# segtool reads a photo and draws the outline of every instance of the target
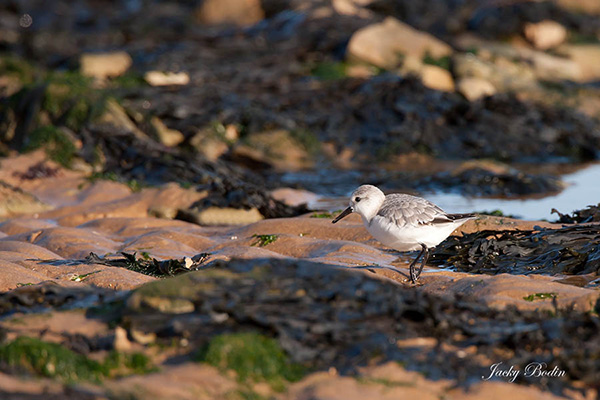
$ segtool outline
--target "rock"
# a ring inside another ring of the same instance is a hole
[[[211,161],[215,161],[230,149],[226,141],[226,137],[222,137],[211,128],[206,128],[198,131],[190,140],[190,144],[201,154]]]
[[[600,45],[596,44],[583,44],[581,45],[566,45],[559,48],[560,52],[565,54],[579,66],[581,73],[579,81],[582,82],[591,82],[600,80]]]
[[[226,140],[230,142],[234,142],[238,140],[240,135],[239,129],[236,125],[230,124],[225,126],[224,125],[224,130],[223,135]]]
[[[485,60],[472,54],[457,54],[453,59],[453,71],[458,80],[465,78],[478,78],[489,82],[499,91],[515,91],[537,87],[537,80],[533,71],[530,66],[523,62],[516,62],[502,56],[498,56],[491,60]]]
[[[556,56],[542,52],[535,51],[526,55],[526,58],[532,62],[535,75],[539,79],[553,81],[567,80],[574,81],[580,81],[582,77],[582,67],[575,61],[568,58]]]
[[[385,69],[391,69],[398,66],[405,55],[411,55],[422,59],[428,54],[434,58],[449,56],[452,52],[452,47],[427,33],[419,31],[404,23],[392,17],[388,17],[383,22],[370,25],[356,31],[350,39],[347,49],[347,58],[352,61],[360,61],[369,63]]]
[[[421,58],[419,58],[413,55],[406,55],[402,61],[402,64],[398,71],[403,75],[410,75],[421,76],[424,64]]]
[[[537,388],[517,385],[511,382],[493,381],[483,383],[479,382],[475,383],[466,390],[463,388],[452,388],[446,391],[448,398],[466,400],[489,399],[500,399],[509,397],[513,400],[558,400],[562,398],[547,391],[542,391]],[[549,367],[548,371],[552,370]]]
[[[195,16],[197,21],[203,24],[211,25],[228,24],[243,26],[247,26],[252,25],[262,20],[265,16],[261,4],[260,0],[205,0],[196,11]]]
[[[453,77],[449,71],[440,67],[426,64],[427,65],[423,65],[421,72],[421,80],[425,86],[435,90],[450,92],[454,91],[455,87]]]
[[[212,185],[208,196],[194,203],[189,210],[193,213],[197,213],[210,208],[227,209],[248,210],[257,209],[259,214],[267,218],[277,218],[300,215],[309,212],[307,208],[303,206],[292,207],[281,202],[273,198],[263,187],[237,180],[232,180],[225,176],[222,182],[217,185]],[[192,222],[196,222],[196,217],[189,219],[184,214],[180,219],[188,220]],[[226,215],[226,220],[232,220],[226,224],[235,224],[235,219]],[[256,214],[254,218],[259,218]]]
[[[357,16],[363,18],[367,18],[372,17],[373,13],[365,8],[363,7],[374,1],[372,0],[332,0],[332,6],[335,11],[340,14],[344,15],[348,15]]]
[[[184,141],[185,137],[180,131],[173,129],[168,128],[158,117],[155,116],[151,118],[150,123],[155,135],[159,141],[163,144],[168,147],[172,147],[176,146]]]
[[[147,139],[147,135],[138,128],[128,115],[124,108],[114,99],[111,99],[107,101],[104,114],[99,118],[97,122],[103,124],[109,124],[134,134],[139,139]]]
[[[127,376],[110,383],[109,389],[110,397],[132,399],[154,399],[203,400],[237,398],[230,395],[234,393],[241,392],[238,388],[234,379],[227,377],[214,367],[194,362],[188,362],[161,369],[157,372],[149,374]]]
[[[345,72],[346,76],[354,78],[368,79],[378,74],[377,68],[372,66],[361,64],[353,64],[347,66]]]
[[[457,84],[457,91],[463,95],[466,99],[470,101],[474,101],[478,99],[483,97],[490,96],[496,93],[496,88],[490,82],[486,80],[481,78],[471,77],[467,77],[459,80]]]
[[[175,314],[183,314],[193,312],[195,308],[194,304],[190,301],[186,299],[172,298],[167,299],[160,297],[154,297],[148,296],[143,299],[142,304],[137,305],[137,307],[144,307],[166,313]]]
[[[186,189],[175,183],[169,183],[159,188],[149,188],[144,190],[142,194],[151,197],[149,205],[149,209],[173,209],[186,208],[207,196],[207,191],[197,191],[193,189]],[[172,211],[167,213],[169,214],[173,212]]]
[[[37,284],[21,286],[9,291],[6,288],[2,287],[0,295],[0,311],[3,315],[9,311],[14,312],[23,312],[35,307],[43,306],[49,308],[56,308],[69,305],[78,304],[93,304],[98,301],[99,297],[106,301],[111,299],[111,294],[115,294],[114,290],[110,290],[78,284],[75,286],[67,284],[59,284],[57,281],[47,280]],[[8,272],[6,264],[10,263],[0,261],[1,269]],[[21,280],[16,282],[27,283],[33,283],[21,275]],[[34,273],[30,269],[29,273]]]
[[[237,160],[247,164],[266,167],[272,167],[278,170],[285,171],[293,171],[302,169],[311,165],[311,155],[307,148],[289,131],[285,130],[273,130],[255,133],[246,136],[244,142],[234,147],[231,155],[232,159]]]
[[[568,10],[571,10],[577,13],[583,13],[596,15],[600,15],[600,3],[596,0],[557,0],[558,5]]]
[[[463,36],[459,41],[458,47],[464,48],[479,48],[477,56],[471,54],[469,56],[497,67],[510,66],[504,71],[496,71],[495,74],[506,77],[514,80],[514,75],[523,74],[523,78],[535,78],[545,80],[564,80],[581,81],[581,67],[566,54],[562,55],[553,54],[533,49],[517,42],[515,45],[481,40],[473,37]],[[457,73],[462,73],[459,57],[454,58]],[[494,82],[497,86],[499,82]]]
[[[198,210],[191,209],[185,210],[180,210],[176,218],[187,221],[193,222],[199,225],[215,226],[216,225],[224,226],[239,225],[244,225],[260,221],[265,218],[263,216],[256,208],[247,209],[249,210],[224,207],[226,208],[213,207],[209,207],[204,209]]]
[[[272,191],[271,194],[273,198],[291,206],[298,206],[302,204],[308,204],[312,202],[317,200],[320,196],[315,193],[300,189],[287,188],[279,188]]]
[[[527,40],[532,43],[534,47],[541,50],[545,50],[556,47],[563,43],[567,36],[567,31],[565,27],[556,21],[547,20],[535,23],[526,23],[524,27],[524,35]]]
[[[0,182],[0,218],[4,218],[20,214],[31,214],[38,213],[52,209],[53,207],[40,201],[34,196],[18,188],[1,181]]]
[[[115,327],[115,335],[113,343],[113,346],[116,351],[123,352],[127,352],[131,351],[132,345],[127,336],[127,331],[120,326]]]
[[[185,85],[189,84],[190,80],[189,75],[185,72],[180,72],[176,73],[172,72],[149,71],[144,74],[144,78],[146,82],[152,86],[162,86],[181,85]]]
[[[25,285],[36,284],[42,282],[47,279],[44,275],[22,266],[16,263],[3,260],[0,260],[0,267],[2,270],[2,274],[0,277],[0,291],[3,292],[9,291]],[[10,301],[3,304],[2,299],[0,299],[0,312],[4,313],[13,307]]]
[[[355,377],[331,375],[325,371],[313,374],[299,382],[292,385],[289,390],[290,394],[284,399],[289,400],[353,400],[372,399],[385,400],[415,398],[426,400],[436,400],[441,398],[448,389],[444,390],[445,382],[428,382],[418,373],[412,372],[411,377],[407,374],[396,373],[393,378],[379,378],[360,376]],[[384,381],[386,384],[377,384]]]
[[[128,70],[132,64],[132,60],[128,53],[121,51],[116,52],[104,53],[85,53],[81,55],[79,60],[81,72],[83,75],[101,79],[120,76]]]
[[[21,81],[18,77],[10,76],[4,75],[6,76],[0,76],[0,94],[4,97],[9,97],[16,93],[21,89],[23,85]]]

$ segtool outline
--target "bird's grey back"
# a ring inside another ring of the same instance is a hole
[[[461,218],[452,218],[452,215],[447,213],[438,206],[425,199],[405,194],[391,194],[386,196],[385,200],[376,215],[389,219],[396,224],[400,226],[407,225],[418,225],[434,223],[448,223]],[[464,214],[464,218],[469,218],[471,215]]]

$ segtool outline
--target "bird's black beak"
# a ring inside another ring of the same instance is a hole
[[[353,212],[353,211],[352,207],[348,207],[331,222],[334,224],[336,223],[345,217]]]

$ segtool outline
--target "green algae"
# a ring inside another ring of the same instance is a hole
[[[531,294],[527,296],[523,297],[523,299],[527,301],[532,302],[536,300],[543,300],[555,298],[557,294],[553,292],[549,293],[539,293]]]
[[[334,218],[341,213],[341,210],[336,210],[338,211],[330,212],[322,212],[320,213],[316,212],[314,213],[309,217],[314,218],[332,219]]]
[[[86,381],[100,381],[108,372],[102,364],[74,352],[59,344],[45,342],[38,339],[22,336],[7,344],[0,346],[0,362],[9,369],[31,373],[42,376],[58,379],[65,382]]]
[[[157,367],[153,366],[149,357],[142,353],[123,353],[115,351],[111,351],[104,361],[103,366],[109,373],[111,376],[138,375],[147,373],[157,371]]]
[[[412,387],[417,386],[415,382],[406,381],[402,381],[392,380],[384,378],[378,378],[359,376],[355,378],[358,383],[365,384],[370,384],[381,385],[389,388],[398,387]]]
[[[144,188],[149,186],[135,179],[126,179],[122,178],[114,172],[110,171],[105,171],[101,172],[95,172],[90,175],[87,180],[92,183],[96,182],[100,180],[104,180],[122,183],[128,186],[132,192],[136,193],[141,191]]]
[[[434,57],[428,52],[427,52],[423,58],[423,60],[422,60],[424,64],[433,65],[441,68],[446,70],[450,70],[451,66],[451,60],[450,56]]]
[[[347,69],[348,65],[343,62],[328,61],[324,61],[315,65],[311,70],[311,75],[323,80],[336,80],[343,79],[347,77]]]
[[[47,342],[32,337],[22,336],[0,347],[0,367],[5,370],[9,370],[52,378],[67,383],[82,381],[98,382],[107,377],[149,373],[155,370],[147,356],[141,353],[124,354],[113,350],[102,362],[96,361],[75,352],[59,344]]]
[[[278,239],[278,235],[272,234],[263,234],[261,235],[257,234],[253,234],[252,237],[257,239],[256,241],[252,243],[252,246],[264,247],[274,242]]]
[[[254,332],[224,334],[213,337],[207,345],[202,348],[197,356],[197,360],[214,366],[223,371],[232,370],[236,372],[238,381],[243,382],[253,381],[258,382],[264,381],[270,384],[272,388],[279,391],[283,390],[288,382],[294,382],[300,380],[304,375],[306,371],[303,366],[291,362],[276,340]]]
[[[321,148],[321,142],[318,137],[313,131],[305,129],[294,129],[290,131],[290,137],[297,142],[306,150],[308,154],[313,156],[317,154]]]
[[[70,167],[71,163],[76,155],[77,150],[74,144],[68,136],[62,130],[55,126],[51,125],[48,125],[37,128],[31,132],[25,145],[23,151],[26,152],[32,151],[39,148],[45,148],[49,158],[65,167]]]
[[[0,76],[10,76],[16,78],[23,84],[29,84],[33,82],[35,78],[35,73],[36,71],[33,65],[21,58],[10,55],[2,55],[0,58]]]

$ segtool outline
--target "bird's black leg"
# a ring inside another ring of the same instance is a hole
[[[424,253],[423,256],[420,267],[416,275],[415,280],[416,281],[420,276],[425,264],[427,263],[429,255],[429,250],[426,245],[422,244],[421,243],[422,249],[422,253]]]
[[[410,277],[412,283],[416,283],[417,280],[419,275],[415,274],[415,266],[418,260],[423,254],[427,247],[422,244],[421,243],[422,248],[421,251],[409,266]],[[421,269],[422,271],[422,267],[421,265]],[[420,275],[420,270],[419,273]]]

